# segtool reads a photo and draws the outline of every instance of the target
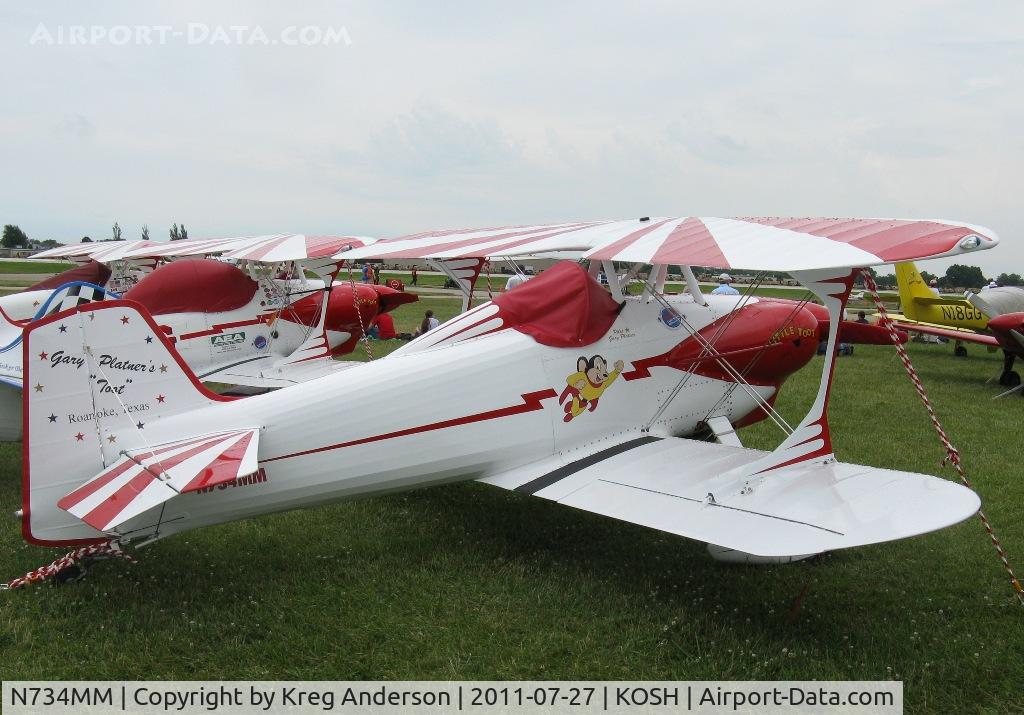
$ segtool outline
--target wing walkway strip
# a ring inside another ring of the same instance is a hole
[[[567,477],[619,454],[653,442],[660,441],[660,437],[647,436],[634,439],[587,456],[556,469],[542,476],[525,483],[515,488],[515,491],[531,495]]]

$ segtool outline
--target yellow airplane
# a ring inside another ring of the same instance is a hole
[[[904,320],[944,327],[949,327],[973,331],[983,331],[987,329],[989,317],[965,298],[942,297],[933,289],[929,287],[912,262],[895,263],[895,273]]]
[[[979,294],[968,293],[965,298],[943,297],[928,286],[912,262],[894,264],[902,312],[890,316],[900,328],[949,338],[957,341],[954,353],[964,357],[967,353],[960,341],[983,344],[990,350],[1002,349],[1004,353],[1004,365],[998,382],[1003,386],[1014,387],[1021,385],[1021,377],[1012,368],[1016,357],[1024,357],[1024,289],[1015,287],[995,287],[983,289]]]

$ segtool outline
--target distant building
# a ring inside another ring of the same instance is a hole
[[[31,248],[8,248],[0,247],[0,258],[27,258],[40,252],[43,249]]]

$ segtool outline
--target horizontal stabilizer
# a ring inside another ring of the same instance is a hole
[[[932,297],[925,297],[915,296],[913,299],[914,302],[921,305],[930,305],[965,306],[968,302],[962,298]]]
[[[736,477],[745,467],[765,457],[765,452],[720,444],[677,438],[660,438],[647,435],[587,451],[575,449],[570,456],[555,457],[485,478],[480,481],[637,524],[759,556],[778,557],[809,554],[899,539],[933,531],[960,522],[976,512],[981,503],[975,493],[949,480],[917,474],[835,462],[808,462],[781,467],[755,477]]]
[[[58,501],[58,506],[99,531],[108,531],[182,493],[192,492],[228,482],[257,472],[258,428],[203,435],[145,448],[123,451],[121,458],[93,478]]]

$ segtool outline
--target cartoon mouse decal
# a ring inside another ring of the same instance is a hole
[[[609,373],[606,360],[600,354],[588,358],[581,356],[577,362],[577,371],[566,378],[567,386],[560,395],[559,404],[563,404],[565,413],[563,420],[567,423],[587,410],[593,412],[597,408],[599,400],[605,391],[616,379],[623,370],[624,364],[622,360],[615,361],[613,372]]]

